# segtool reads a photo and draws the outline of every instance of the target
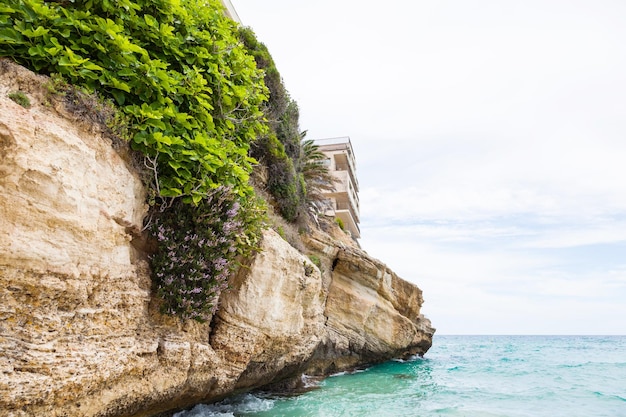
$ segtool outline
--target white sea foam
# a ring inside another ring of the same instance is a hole
[[[207,405],[201,404],[196,406],[190,410],[177,413],[172,417],[231,417],[243,413],[253,413],[267,411],[273,408],[274,404],[273,400],[256,396],[252,394],[243,394],[243,395],[232,397],[218,403]]]
[[[320,377],[315,377],[304,374],[303,373],[301,377],[302,385],[305,389],[308,388],[313,388],[319,386]]]
[[[356,369],[354,370],[338,372],[333,374],[328,375],[330,376],[328,377],[334,377],[348,375],[356,374],[360,373],[365,372],[368,370],[366,369]]]

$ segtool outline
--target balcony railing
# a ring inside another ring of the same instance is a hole
[[[351,149],[351,144],[350,137],[346,136],[342,136],[344,137],[325,138],[321,139],[316,139],[314,140],[315,144],[322,146],[323,145],[348,144]]]
[[[360,237],[360,229],[358,224],[359,222],[358,217],[355,216],[352,210],[347,203],[337,203],[335,209],[336,215],[344,221],[345,225],[351,232],[356,238]]]
[[[346,210],[350,212],[356,223],[359,223],[359,215],[355,208],[351,203],[345,202],[336,202],[335,207],[336,210]]]
[[[338,196],[343,195],[352,203],[355,208],[355,211],[358,213],[360,209],[360,205],[358,195],[351,181],[351,176],[349,176],[347,171],[334,171],[333,173],[336,179],[338,180],[335,184],[335,190],[334,194]]]
[[[314,140],[315,145],[319,146],[321,151],[339,151],[343,150],[347,151],[347,155],[350,162],[353,165],[355,158],[355,154],[349,137],[338,137],[336,138],[318,139]]]
[[[336,164],[334,168],[338,171],[345,171],[349,173],[351,181],[354,186],[354,187],[357,191],[359,187],[358,181],[356,177],[355,172],[353,168],[350,164]]]

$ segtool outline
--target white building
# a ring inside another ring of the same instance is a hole
[[[242,24],[242,23],[231,1],[229,0],[221,0],[221,2],[225,8],[226,10],[226,15],[234,21],[240,24]]]
[[[358,194],[359,188],[356,172],[356,162],[351,142],[349,137],[339,137],[335,138],[321,139],[313,141],[327,157],[326,164],[331,172],[337,180],[336,185],[336,191],[325,193],[331,201],[332,211],[328,213],[341,220],[346,230],[351,234],[353,238],[360,238],[360,231],[359,227],[360,219],[360,210]]]

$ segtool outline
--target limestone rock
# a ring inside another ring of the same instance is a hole
[[[422,293],[419,288],[400,278],[385,265],[357,247],[338,244],[327,235],[314,232],[306,241],[308,247],[324,260],[324,268],[329,276],[325,312],[327,333],[310,362],[308,372],[326,374],[353,367],[394,358],[405,358],[415,355],[422,355],[430,348],[434,331],[429,320],[422,315],[420,310],[423,303]]]
[[[145,191],[138,176],[98,130],[68,114],[59,103],[44,97],[46,79],[0,58],[0,417],[148,416],[205,401],[215,401],[235,391],[298,377],[302,372],[323,373],[410,354],[422,354],[429,348],[433,331],[421,314],[421,290],[397,277],[387,267],[358,250],[318,233],[309,239],[310,250],[322,256],[322,272],[271,230],[264,233],[263,251],[230,281],[231,289],[220,296],[220,310],[211,323],[184,322],[158,313],[158,300],[153,299],[148,264],[135,243],[145,212]],[[27,110],[6,97],[9,91],[24,91],[33,105]]]

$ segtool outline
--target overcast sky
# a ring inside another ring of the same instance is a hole
[[[626,334],[626,2],[622,0],[385,0],[232,0],[241,19],[268,46],[287,87],[301,108],[301,127],[312,138],[350,136],[355,150],[360,185],[362,247],[404,278],[421,286],[426,301],[423,310],[441,334]]]

